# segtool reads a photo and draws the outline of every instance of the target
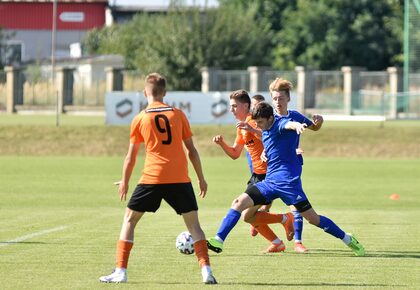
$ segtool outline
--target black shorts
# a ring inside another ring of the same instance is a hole
[[[260,174],[252,173],[252,174],[247,184],[248,186],[249,188],[249,186],[261,181],[265,179],[266,175],[267,174]]]
[[[251,183],[245,191],[245,193],[247,193],[253,201],[254,203],[254,205],[266,205],[271,204],[271,201],[267,201],[258,188],[258,187]]]
[[[143,212],[156,212],[159,208],[163,198],[179,215],[193,211],[197,211],[198,207],[192,184],[190,183],[157,184],[138,184],[133,193],[128,203],[127,207],[134,211]]]

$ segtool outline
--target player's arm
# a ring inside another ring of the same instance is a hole
[[[240,157],[242,150],[244,146],[243,144],[234,143],[233,146],[230,146],[224,142],[223,137],[224,136],[218,135],[214,137],[213,138],[213,142],[221,146],[221,147],[226,154],[234,160]]]
[[[199,154],[194,145],[193,142],[192,138],[189,138],[184,140],[184,144],[187,150],[187,153],[190,160],[196,173],[200,190],[199,196],[201,197],[205,197],[207,190],[208,186],[203,173],[202,166]]]
[[[140,144],[134,144],[130,143],[128,151],[124,161],[122,173],[122,178],[119,184],[119,190],[120,200],[126,200],[126,196],[128,191],[130,178],[136,162],[136,159]]]
[[[312,125],[308,126],[307,128],[314,131],[319,131],[317,130],[321,129],[323,122],[324,121],[322,116],[320,115],[313,115]]]
[[[302,133],[306,129],[307,125],[305,123],[301,123],[293,121],[288,121],[285,125],[285,127],[284,128],[288,130],[295,130],[298,135]]]
[[[247,122],[243,121],[238,121],[236,125],[236,128],[242,129],[248,131],[261,140],[262,136],[262,130],[261,130],[257,127],[255,128],[252,126]]]

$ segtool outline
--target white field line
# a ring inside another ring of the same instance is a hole
[[[3,247],[25,241],[26,240],[39,236],[50,233],[63,230],[67,228],[67,226],[61,226],[53,228],[44,230],[30,234],[16,238],[15,239],[4,242],[0,242],[0,248]]]

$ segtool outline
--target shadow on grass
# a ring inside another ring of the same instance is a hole
[[[246,254],[248,255],[238,254],[231,254],[211,255],[212,259],[216,258],[227,257],[247,257],[252,258],[263,257],[271,257],[276,258],[280,256],[287,255],[307,256],[309,257],[313,256],[320,257],[318,256],[329,257],[344,257],[367,258],[401,258],[420,259],[420,251],[372,251],[368,249],[366,251],[366,255],[363,257],[356,257],[351,251],[346,249],[340,250],[316,249],[311,249],[305,254],[300,253],[296,253],[291,251],[283,253],[269,253],[271,254],[264,253]]]
[[[219,286],[227,285],[234,286],[250,286],[259,287],[257,286],[264,287],[271,286],[279,287],[283,286],[284,287],[388,287],[392,286],[393,287],[407,287],[407,285],[395,285],[372,283],[371,284],[365,283],[324,283],[320,282],[306,283],[280,283],[248,282],[219,282]],[[129,284],[142,285],[152,284],[157,285],[191,285],[191,283],[173,282],[144,282],[146,281],[138,282],[131,282],[130,280]],[[193,283],[196,284],[204,285],[201,283]]]

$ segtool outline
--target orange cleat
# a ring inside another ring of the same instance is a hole
[[[271,245],[263,252],[268,253],[273,253],[284,252],[286,248],[283,242],[278,243],[280,244],[271,243]]]
[[[299,243],[295,243],[294,250],[296,252],[300,253],[304,253],[308,252],[308,251],[304,245],[302,243],[298,242]]]
[[[254,237],[259,234],[258,233],[258,232],[256,228],[252,225],[250,225],[250,234],[253,238]]]
[[[287,240],[290,241],[293,239],[294,233],[294,217],[292,213],[290,212],[286,214],[287,218],[286,222],[283,225],[285,229],[286,233]]]

